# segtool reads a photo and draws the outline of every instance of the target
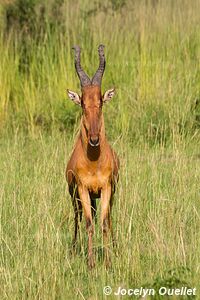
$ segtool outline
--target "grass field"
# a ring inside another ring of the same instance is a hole
[[[111,286],[114,292],[120,287],[127,288],[146,287],[158,289],[162,286],[178,288],[184,286],[197,288],[196,300],[200,298],[200,109],[200,15],[198,10],[200,0],[186,1],[109,1],[92,3],[88,1],[52,1],[46,4],[46,22],[40,38],[31,30],[30,18],[16,19],[10,30],[6,29],[6,5],[0,3],[1,24],[0,41],[0,198],[1,232],[0,299],[118,299],[116,295],[104,296],[103,286]],[[108,138],[119,156],[121,164],[120,176],[113,209],[113,224],[117,241],[117,249],[111,247],[112,269],[106,270],[102,262],[102,240],[99,222],[95,225],[94,247],[97,266],[90,272],[87,267],[87,236],[82,221],[78,247],[76,256],[70,253],[73,231],[73,211],[64,175],[66,166],[79,126],[81,111],[66,97],[66,88],[80,92],[79,83],[74,69],[72,45],[79,44],[83,47],[82,62],[89,75],[93,74],[98,64],[97,46],[104,42],[107,63],[102,90],[116,86],[117,94],[104,110]],[[61,23],[52,24],[52,5],[59,2],[62,6]],[[37,18],[40,6],[36,5],[34,12]],[[166,299],[157,295],[151,299]],[[180,296],[176,299],[193,299]],[[123,299],[132,298],[124,295]]]

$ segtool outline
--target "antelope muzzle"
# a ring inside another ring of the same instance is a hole
[[[93,119],[92,117],[90,121],[89,133],[89,137],[88,135],[89,140],[89,144],[93,147],[95,147],[99,146],[100,140],[100,121],[98,117],[93,115]]]
[[[95,147],[99,146],[99,136],[95,135],[93,136],[91,136],[89,140],[89,144],[93,147]]]

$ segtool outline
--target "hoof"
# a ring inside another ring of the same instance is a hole
[[[88,261],[88,265],[89,269],[93,269],[95,266],[95,264],[94,257],[89,257]]]
[[[73,241],[71,246],[70,251],[71,256],[77,255],[76,254],[77,248],[76,250],[77,246],[77,243]]]
[[[110,259],[106,259],[104,263],[105,263],[105,265],[106,269],[110,269],[112,265],[111,262],[111,260]]]

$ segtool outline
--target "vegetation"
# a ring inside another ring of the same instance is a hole
[[[200,134],[200,29],[199,0],[185,1],[129,0],[83,1],[61,0],[42,1],[32,0],[0,1],[0,201],[1,223],[1,274],[0,299],[116,299],[115,295],[103,296],[103,287],[110,285],[115,292],[119,287],[131,288],[144,286],[159,289],[159,285],[173,287],[186,286],[200,288],[200,210],[199,193],[200,171]],[[121,164],[120,179],[116,193],[113,211],[113,223],[117,240],[117,249],[112,249],[112,268],[106,271],[102,263],[102,239],[98,221],[95,227],[94,243],[97,265],[93,271],[88,270],[86,262],[86,240],[85,225],[82,221],[77,256],[72,256],[70,252],[73,230],[73,211],[64,175],[66,165],[79,127],[80,109],[67,99],[66,88],[80,92],[79,82],[74,69],[74,57],[71,48],[75,43],[82,46],[82,62],[90,77],[98,66],[97,46],[101,43],[105,44],[107,67],[104,75],[102,91],[115,86],[118,94],[104,109],[108,138],[120,157]]]

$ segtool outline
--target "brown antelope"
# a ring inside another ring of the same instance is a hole
[[[69,98],[82,108],[81,128],[70,159],[67,166],[66,173],[66,177],[74,209],[75,219],[75,227],[73,243],[73,247],[75,247],[79,225],[78,219],[82,217],[82,209],[86,222],[86,228],[88,235],[88,264],[91,269],[95,264],[93,255],[92,242],[92,238],[94,231],[93,219],[96,213],[96,198],[101,198],[101,223],[103,235],[104,253],[104,259],[107,267],[110,263],[108,246],[109,238],[109,230],[113,238],[111,223],[111,212],[113,195],[115,191],[115,187],[118,177],[119,161],[115,153],[110,146],[105,135],[104,119],[102,111],[103,104],[111,99],[114,94],[114,89],[107,90],[103,96],[101,93],[101,82],[105,67],[104,46],[100,45],[98,49],[100,62],[99,67],[91,81],[82,68],[80,61],[80,53],[81,51],[79,46],[74,46],[75,54],[75,68],[80,80],[82,93],[81,97],[76,93],[68,90]]]

